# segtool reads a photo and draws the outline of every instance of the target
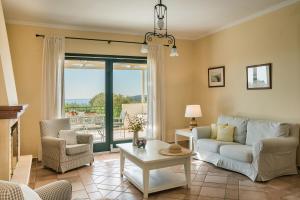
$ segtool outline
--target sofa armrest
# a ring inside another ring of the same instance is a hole
[[[252,168],[256,171],[257,175],[254,179],[261,181],[266,181],[278,176],[285,175],[297,174],[296,159],[296,152],[298,144],[297,139],[290,137],[279,137],[277,138],[272,138],[264,139],[253,145],[253,155]]]
[[[71,200],[72,194],[72,186],[68,181],[62,180],[61,181],[57,181],[46,185],[36,189],[35,192],[39,195],[42,200]]]
[[[63,158],[64,154],[65,156],[66,148],[66,142],[64,139],[51,137],[43,137],[42,140],[42,152],[43,156],[49,157],[55,160],[60,160],[60,158]]]
[[[209,126],[204,126],[200,127],[196,127],[192,129],[193,140],[197,140],[203,138],[210,138],[211,132],[211,127]]]
[[[270,138],[264,139],[254,145],[254,151],[264,153],[269,153],[286,151],[291,150],[296,150],[298,145],[298,141],[295,138],[291,137],[280,137],[276,138]]]

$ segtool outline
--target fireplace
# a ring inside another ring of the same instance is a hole
[[[20,156],[20,138],[21,134],[20,129],[20,119],[21,115],[26,111],[27,105],[23,105],[7,106],[0,105],[0,180],[5,180],[9,181],[12,180],[16,182],[20,182],[19,180],[22,179],[21,182],[26,184],[28,183],[31,163],[30,157]],[[24,171],[18,169],[22,169],[26,168],[26,172],[24,176]],[[26,161],[29,160],[30,162]]]
[[[10,154],[11,158],[11,168],[10,170],[11,174],[11,178],[13,175],[13,173],[16,167],[17,163],[19,159],[19,135],[18,120],[11,128],[11,134],[10,138],[11,144],[11,150]]]

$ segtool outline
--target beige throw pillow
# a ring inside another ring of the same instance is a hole
[[[217,129],[217,124],[211,124],[211,139],[216,139],[217,137],[217,133],[218,127]]]
[[[233,142],[233,138],[234,132],[235,127],[233,126],[228,125],[224,125],[218,124],[217,135],[217,139],[218,141]]]
[[[66,144],[68,145],[72,145],[77,144],[77,135],[74,130],[60,130],[59,133],[58,137],[62,139],[66,140]]]

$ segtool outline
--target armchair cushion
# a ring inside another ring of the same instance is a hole
[[[63,119],[45,120],[41,121],[40,124],[41,135],[42,137],[46,136],[55,137],[57,138],[60,130],[69,130],[71,129],[70,120],[69,118],[61,118]]]
[[[62,139],[66,140],[66,144],[69,145],[73,145],[77,144],[77,136],[74,130],[60,130],[59,133],[58,137]]]
[[[74,155],[86,152],[90,150],[90,145],[88,144],[75,144],[73,145],[66,145],[66,154],[69,155]]]
[[[21,189],[24,197],[24,200],[42,200],[37,193],[26,185],[22,184],[20,184]]]

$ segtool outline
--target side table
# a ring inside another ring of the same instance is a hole
[[[187,129],[176,129],[175,134],[175,142],[177,145],[178,141],[178,136],[183,136],[188,138],[189,142],[189,148],[193,153],[194,151],[194,147],[193,140],[192,131],[190,129],[186,128]]]

